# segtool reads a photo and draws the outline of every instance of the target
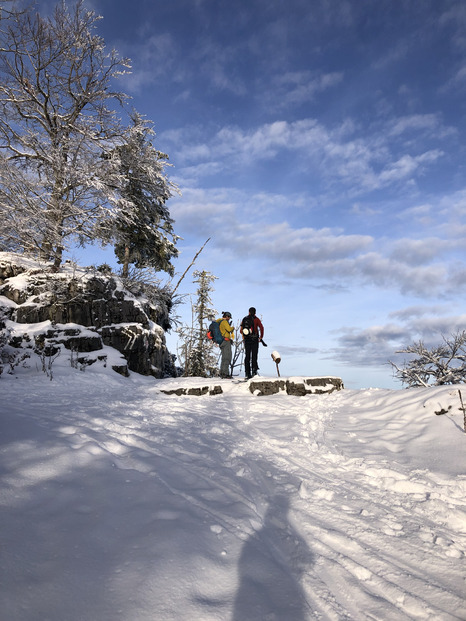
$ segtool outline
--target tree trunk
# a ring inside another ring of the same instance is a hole
[[[58,272],[62,262],[63,251],[63,247],[62,246],[58,246],[55,251],[54,254],[54,260],[52,268],[53,273],[54,272]]]
[[[123,259],[122,276],[124,278],[128,278],[129,270],[129,266],[130,250],[128,245],[125,246],[124,261]]]

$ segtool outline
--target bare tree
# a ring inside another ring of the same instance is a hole
[[[182,275],[177,282],[173,289],[173,293],[174,295],[179,286],[191,268],[195,263],[198,257],[203,250],[206,245],[210,240],[210,236],[199,250],[198,250],[190,264],[185,270]]]
[[[0,21],[5,19],[9,17],[14,13],[20,13],[20,12],[24,13],[27,9],[20,10],[17,6],[12,6],[12,0],[0,0]]]
[[[104,42],[94,31],[98,18],[95,13],[84,9],[83,2],[79,0],[71,13],[64,2],[58,3],[52,17],[44,18],[30,10],[23,12],[12,10],[0,23],[0,242],[4,248],[21,247],[29,251],[38,250],[43,259],[53,260],[55,269],[59,268],[63,252],[70,240],[84,242],[98,238],[97,222],[102,220],[102,212],[110,207],[106,202],[113,190],[107,178],[108,163],[101,155],[119,142],[123,133],[121,122],[110,102],[124,103],[126,96],[110,89],[112,79],[125,72],[130,62],[120,58],[115,51],[106,52]]]
[[[234,377],[234,372],[237,367],[241,368],[243,364],[244,354],[244,343],[241,337],[240,329],[241,325],[241,321],[238,321],[235,328],[235,338],[233,346],[232,359],[230,365],[230,375]]]
[[[434,385],[457,384],[466,383],[466,331],[460,331],[448,338],[443,337],[443,343],[428,350],[422,341],[416,342],[409,346],[396,352],[417,356],[403,364],[401,368],[394,363],[390,361],[396,378],[409,387],[425,387]]]

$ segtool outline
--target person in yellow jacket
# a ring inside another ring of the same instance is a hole
[[[230,366],[232,357],[232,345],[234,341],[234,329],[231,325],[232,316],[230,312],[222,312],[222,318],[218,319],[220,331],[224,339],[220,345],[221,353],[220,376],[223,378],[231,378]]]

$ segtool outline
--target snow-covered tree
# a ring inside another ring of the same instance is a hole
[[[95,239],[99,232],[95,224],[103,219],[102,211],[111,207],[106,201],[112,192],[107,177],[108,162],[101,155],[121,142],[124,131],[111,102],[124,103],[125,95],[111,90],[111,78],[124,73],[129,61],[120,58],[115,51],[106,52],[103,40],[93,32],[98,18],[94,12],[86,10],[80,0],[71,12],[63,1],[57,5],[52,17],[45,18],[30,10],[24,12],[13,10],[0,21],[0,244],[4,249],[39,250],[41,258],[54,260],[55,269],[60,266],[63,251],[71,240],[85,242]]]
[[[390,361],[396,378],[409,387],[423,387],[450,384],[466,383],[466,331],[460,331],[448,338],[443,337],[443,344],[428,349],[421,340],[396,352],[417,356],[403,364],[401,368],[394,363]]]
[[[213,283],[217,277],[204,270],[193,272],[194,283],[197,283],[196,300],[192,306],[192,327],[184,326],[177,331],[182,341],[181,351],[186,376],[193,376],[208,377],[218,373],[217,362],[213,344],[206,336],[209,324],[215,317],[217,312],[212,306],[212,301],[210,295],[214,288]]]
[[[140,114],[132,112],[132,126],[128,128],[124,138],[124,143],[116,147],[107,157],[112,163],[115,176],[115,201],[116,207],[112,221],[103,222],[103,227],[110,225],[109,236],[115,243],[115,253],[122,266],[122,276],[127,277],[130,264],[138,268],[150,267],[173,275],[174,271],[171,260],[179,254],[175,245],[178,238],[174,233],[172,220],[166,202],[175,187],[168,179],[165,173],[168,156],[154,148],[150,140],[155,134],[149,122],[144,120]]]

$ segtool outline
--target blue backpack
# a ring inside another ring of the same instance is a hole
[[[216,320],[212,321],[210,325],[207,333],[207,337],[212,340],[216,343],[220,345],[224,340],[224,338],[222,335],[220,331],[219,323]]]

